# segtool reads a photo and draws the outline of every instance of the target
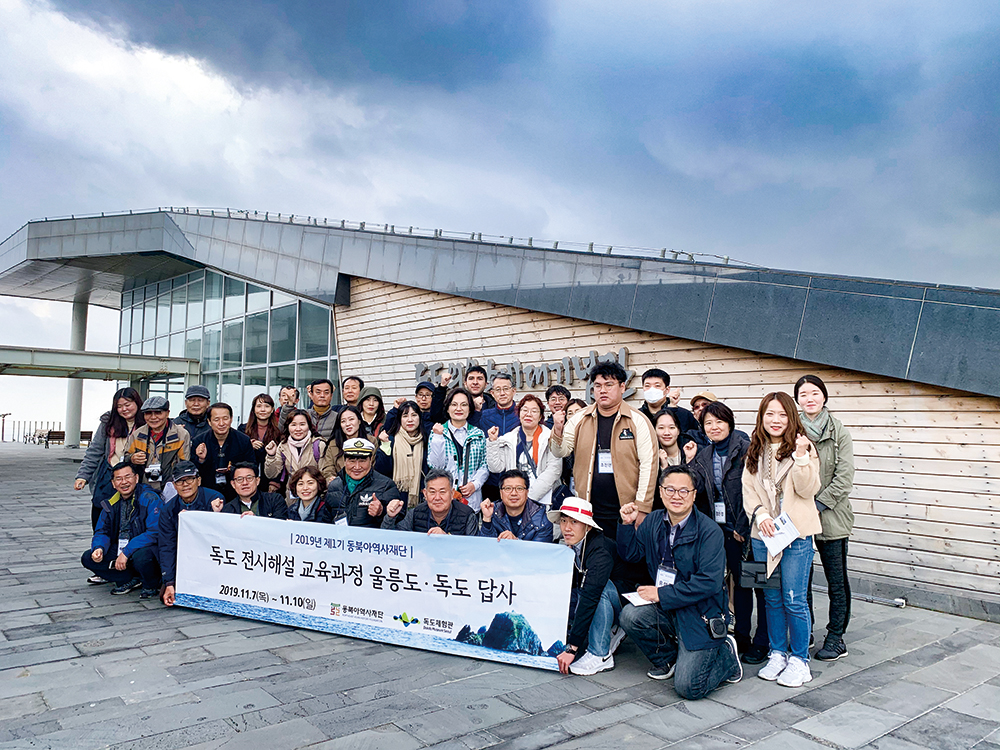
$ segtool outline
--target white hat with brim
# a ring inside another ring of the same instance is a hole
[[[546,514],[550,522],[557,524],[561,515],[565,515],[587,525],[599,530],[603,529],[594,521],[592,506],[589,502],[577,497],[568,497],[563,502],[560,508],[555,510],[549,510]]]

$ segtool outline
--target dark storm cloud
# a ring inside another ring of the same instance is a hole
[[[453,90],[471,83],[494,80],[506,65],[516,64],[530,67],[543,49],[548,32],[544,14],[545,4],[531,0],[480,3],[475,0],[381,0],[376,4],[360,0],[264,2],[260,0],[180,0],[170,3],[128,0],[56,0],[55,6],[70,15],[113,28],[125,27],[129,40],[173,53],[189,54],[209,61],[217,68],[250,84],[316,76],[336,83],[364,81],[382,77],[405,82],[434,85]]]

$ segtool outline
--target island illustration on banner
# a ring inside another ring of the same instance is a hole
[[[558,669],[555,657],[563,650],[567,627],[574,553],[564,545],[473,537],[457,537],[238,516],[231,514],[193,512],[181,514],[176,585],[178,605],[386,643],[545,669]]]

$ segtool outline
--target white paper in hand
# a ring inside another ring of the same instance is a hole
[[[791,521],[786,512],[782,512],[777,518],[773,519],[775,530],[775,534],[771,537],[762,537],[769,554],[773,557],[787,547],[794,541],[799,538],[799,532]]]
[[[629,592],[624,594],[624,598],[630,603],[637,607],[653,603],[643,598],[636,592]]]

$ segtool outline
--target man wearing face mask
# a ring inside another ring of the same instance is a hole
[[[701,444],[708,444],[698,438],[703,436],[700,425],[691,412],[684,408],[679,406],[680,389],[670,389],[670,375],[664,370],[657,368],[652,368],[645,371],[642,376],[643,397],[644,402],[639,411],[645,415],[652,423],[656,414],[668,405],[676,416],[681,433]]]

